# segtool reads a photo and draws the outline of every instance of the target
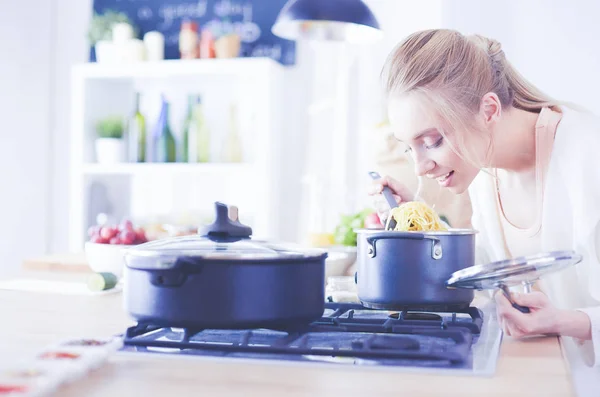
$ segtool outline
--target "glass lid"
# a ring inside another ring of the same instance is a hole
[[[231,260],[242,259],[248,260],[257,259],[286,259],[319,257],[326,254],[323,250],[307,249],[291,244],[280,244],[250,239],[252,232],[251,228],[239,222],[237,218],[237,209],[218,202],[215,205],[216,217],[214,223],[198,228],[198,235],[166,238],[153,241],[128,249],[126,254],[130,259],[159,258],[194,257],[198,258]]]
[[[453,273],[447,282],[447,286],[452,288],[483,289],[495,289],[503,285],[508,287],[526,284],[531,284],[544,275],[559,271],[576,264],[582,260],[582,256],[573,251],[555,251],[553,252],[543,253],[495,262],[488,264],[469,267]]]

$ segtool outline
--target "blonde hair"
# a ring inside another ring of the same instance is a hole
[[[485,93],[493,92],[497,95],[503,108],[513,107],[538,114],[542,108],[547,107],[560,112],[559,102],[542,92],[517,72],[507,59],[498,41],[479,35],[465,36],[456,31],[447,29],[434,29],[417,32],[409,36],[394,49],[387,58],[382,73],[384,78],[385,90],[388,95],[399,94],[420,95],[435,106],[445,126],[439,129],[444,136],[444,127],[457,131],[475,131],[474,116],[479,110],[480,102]],[[482,154],[470,153],[465,142],[466,134],[456,134],[455,142],[461,150],[451,145],[458,154],[479,166],[483,165],[474,159]],[[470,136],[469,139],[485,139],[485,137]],[[491,139],[487,147],[491,150]]]

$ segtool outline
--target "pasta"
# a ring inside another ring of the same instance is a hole
[[[392,209],[386,223],[386,230],[389,230],[389,224],[392,219],[396,220],[396,225],[393,230],[396,231],[444,231],[448,229],[445,226],[437,213],[425,203],[418,201],[410,201]]]

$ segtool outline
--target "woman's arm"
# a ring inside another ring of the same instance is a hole
[[[592,339],[592,315],[586,311],[580,310],[563,310],[558,315],[558,320],[556,326],[556,333],[563,336],[568,336],[579,339],[583,341]],[[600,310],[600,307],[592,309]]]

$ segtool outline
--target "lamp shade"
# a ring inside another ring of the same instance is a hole
[[[341,41],[353,43],[366,43],[378,40],[382,35],[378,22],[368,6],[361,0],[290,0],[281,10],[272,29],[274,35],[291,40],[310,40]]]

